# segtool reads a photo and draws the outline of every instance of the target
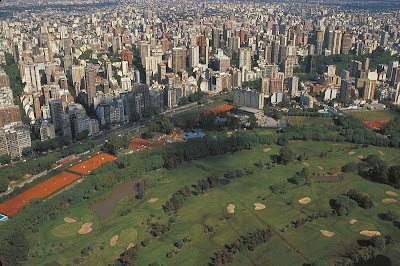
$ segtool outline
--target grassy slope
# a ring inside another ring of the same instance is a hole
[[[170,171],[164,169],[149,174],[160,181],[141,201],[129,196],[120,201],[112,216],[102,221],[90,209],[90,200],[69,208],[57,216],[56,220],[43,223],[39,227],[39,233],[29,233],[31,253],[38,249],[43,258],[31,258],[27,265],[39,265],[53,261],[72,264],[73,258],[79,257],[81,249],[93,243],[95,248],[85,264],[91,265],[111,263],[126,247],[110,247],[109,242],[111,237],[126,229],[133,228],[137,230],[136,244],[148,236],[146,220],[152,215],[154,220],[167,221],[168,215],[162,211],[162,205],[175,192],[185,184],[194,184],[198,179],[206,177],[211,172],[222,174],[229,170],[252,166],[256,171],[254,175],[233,180],[230,184],[209,190],[206,195],[191,196],[179,211],[170,232],[156,239],[140,254],[138,265],[147,265],[155,261],[178,265],[205,265],[214,252],[219,252],[226,243],[231,243],[241,235],[267,225],[271,225],[277,235],[268,243],[252,251],[236,256],[234,264],[241,265],[249,264],[294,265],[313,261],[319,258],[332,259],[336,255],[355,247],[356,240],[361,238],[358,231],[376,229],[385,234],[390,233],[399,244],[400,235],[392,224],[378,219],[377,214],[392,209],[399,210],[399,203],[383,205],[380,200],[386,197],[385,190],[400,192],[388,186],[369,182],[356,175],[346,175],[343,181],[336,183],[315,184],[291,189],[287,195],[273,195],[267,187],[276,182],[284,180],[304,167],[299,161],[286,166],[277,166],[270,170],[258,171],[252,164],[262,158],[267,159],[269,155],[278,153],[280,146],[270,145],[271,151],[265,154],[262,150],[268,146],[261,146],[251,151],[244,151],[229,155],[221,155],[183,164],[180,168]],[[399,150],[372,147],[355,149],[355,155],[347,155],[354,145],[344,143],[292,142],[288,145],[297,153],[309,153],[310,172],[324,172],[315,166],[322,165],[327,170],[338,165],[343,165],[350,160],[358,161],[357,155],[367,156],[371,152],[383,151],[386,155],[380,156],[391,164],[399,163]],[[329,199],[347,191],[351,188],[355,188],[370,195],[376,206],[369,210],[359,208],[349,216],[315,220],[295,230],[291,225],[283,233],[278,230],[297,218],[319,211],[329,212]],[[75,235],[61,238],[55,237],[50,231],[62,224],[65,216],[75,218],[80,222],[93,221],[93,231],[86,235]],[[167,259],[165,254],[173,249],[173,243],[186,236],[191,236],[192,242],[183,247],[175,259]],[[400,259],[400,244],[386,250],[394,262]],[[231,220],[219,219],[227,216],[226,206],[231,203],[236,205],[235,213],[230,216]],[[319,233],[320,228],[335,232],[333,238],[326,238]],[[314,156],[317,152],[330,150],[334,150],[326,158],[321,159]],[[309,205],[300,205],[297,200],[306,196],[313,200]],[[266,204],[266,210],[254,211],[255,202]],[[120,216],[120,212],[129,207],[133,209],[132,213],[126,216]],[[207,234],[203,232],[205,225],[212,226],[216,231]],[[360,221],[354,225],[347,224],[352,217]],[[156,203],[147,203],[147,200],[154,197],[160,198]],[[44,256],[51,248],[52,254]],[[104,251],[100,250],[100,245],[104,245]]]

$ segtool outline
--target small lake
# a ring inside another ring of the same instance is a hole
[[[103,219],[107,218],[114,210],[119,201],[124,197],[130,195],[134,195],[137,193],[136,189],[136,185],[138,181],[139,180],[133,180],[119,185],[111,192],[111,196],[108,198],[104,200],[99,201],[93,204],[92,203],[91,209],[94,211]]]
[[[357,266],[390,266],[392,265],[391,260],[387,257],[382,255],[378,255],[378,256],[372,259],[370,259],[366,261],[362,261],[354,265]]]

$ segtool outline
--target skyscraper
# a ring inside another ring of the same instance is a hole
[[[189,47],[189,67],[191,68],[196,67],[199,63],[199,46],[195,46],[191,45]]]
[[[89,107],[93,105],[95,96],[96,96],[96,82],[97,70],[91,65],[90,65],[85,68],[86,89],[87,94],[88,104]]]
[[[182,47],[174,47],[172,53],[172,68],[174,73],[177,73],[185,70],[186,68],[186,48]]]
[[[246,67],[246,68],[248,71],[251,70],[252,63],[251,60],[251,49],[247,47],[244,47],[239,49],[239,67]]]

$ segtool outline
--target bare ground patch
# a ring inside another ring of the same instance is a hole
[[[152,198],[147,201],[149,203],[153,203],[159,200],[157,199],[159,198]]]
[[[307,197],[305,197],[303,198],[298,200],[299,203],[302,204],[309,204],[307,203],[311,202],[311,198]]]
[[[117,243],[117,241],[119,237],[120,236],[116,235],[112,237],[110,241],[110,246],[112,246],[112,247],[116,245]]]
[[[324,236],[328,237],[332,237],[335,233],[333,232],[331,232],[327,230],[320,230],[320,231]]]
[[[64,222],[69,223],[74,223],[77,221],[74,219],[69,217],[65,217],[64,220]]]
[[[228,213],[233,214],[235,211],[235,205],[231,204],[230,203],[227,207],[227,209]]]
[[[394,203],[398,201],[396,199],[388,198],[384,198],[386,199],[382,199],[382,203]]]
[[[92,227],[92,223],[90,222],[86,223],[84,223],[81,228],[80,230],[79,228],[78,234],[86,234],[91,232],[92,230],[91,225]]]
[[[272,150],[270,148],[266,148],[262,151],[264,152],[268,152]]]
[[[393,191],[386,191],[386,194],[392,196],[396,196],[397,198],[398,195],[399,194]]]
[[[382,234],[378,231],[374,231],[364,230],[359,233],[362,235],[371,237],[374,236],[379,236]]]
[[[266,206],[260,203],[254,203],[255,207],[255,210],[262,210],[266,208]]]
[[[352,219],[348,222],[351,224],[354,224],[358,222],[356,219]]]

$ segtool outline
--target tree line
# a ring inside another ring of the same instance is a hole
[[[269,241],[273,235],[272,230],[268,227],[264,229],[257,229],[255,232],[249,233],[237,239],[236,241],[229,245],[225,245],[225,248],[219,253],[215,257],[211,258],[211,262],[210,265],[222,265],[230,263],[234,261],[235,254],[241,253],[247,251],[245,250],[253,251],[259,246]]]

